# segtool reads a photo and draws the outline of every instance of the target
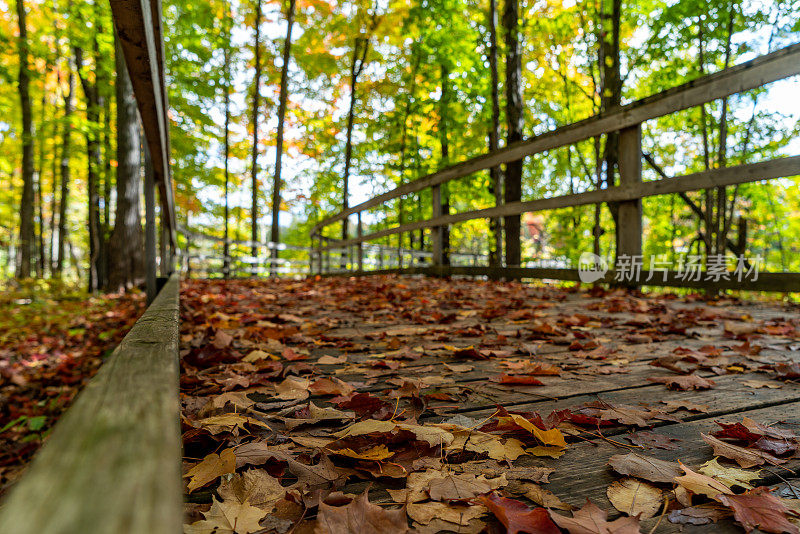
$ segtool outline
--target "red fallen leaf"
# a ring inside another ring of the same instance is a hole
[[[295,361],[307,359],[308,357],[307,355],[299,353],[290,347],[286,347],[282,352],[282,357],[287,360],[291,361]]]
[[[355,412],[358,417],[362,419],[369,418],[383,420],[391,416],[392,412],[392,408],[390,404],[375,396],[369,393],[356,393],[352,395],[336,397],[331,399],[331,403],[335,404],[338,408]]]
[[[531,375],[510,375],[506,373],[503,373],[490,379],[493,381],[502,384],[529,385],[538,386],[542,386],[545,384]]]
[[[461,349],[457,350],[452,355],[456,358],[462,359],[481,360],[485,360],[489,359],[488,355],[481,352],[472,347],[471,347]]]
[[[218,330],[216,333],[212,343],[213,346],[218,349],[223,349],[229,347],[233,340],[233,337],[222,330]]]
[[[713,380],[707,379],[695,374],[690,374],[690,375],[671,377],[654,377],[648,378],[648,381],[656,383],[662,383],[666,385],[668,389],[687,391],[685,390],[701,390],[714,388],[716,384]]]
[[[733,510],[735,519],[749,532],[757,528],[766,532],[778,534],[786,533],[793,534],[800,534],[800,529],[787,520],[788,509],[782,501],[771,494],[769,488],[759,487],[740,495],[719,495],[718,500]]]
[[[479,496],[476,500],[488,508],[506,528],[507,534],[515,534],[522,532],[533,534],[560,534],[560,531],[544,507],[530,508],[522,502],[517,500],[499,496],[493,492],[487,495]]]
[[[777,378],[783,380],[793,380],[800,379],[800,363],[794,362],[790,364],[785,363],[781,363],[775,364],[774,369],[778,374]]]
[[[309,390],[312,394],[319,395],[327,395],[348,396],[354,392],[355,388],[349,384],[335,377],[321,377],[309,386]]]

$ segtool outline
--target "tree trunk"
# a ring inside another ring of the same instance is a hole
[[[88,162],[87,169],[89,256],[89,264],[87,273],[88,291],[94,291],[100,287],[100,276],[102,272],[100,251],[100,227],[99,206],[98,177],[101,161],[100,144],[97,133],[100,105],[97,86],[90,83],[83,73],[83,50],[76,46],[75,51],[76,68],[87,102],[87,121],[89,125],[86,135],[86,141]]]
[[[349,179],[351,170],[352,154],[352,137],[354,122],[355,108],[357,100],[357,80],[363,68],[369,46],[369,39],[361,36],[356,36],[354,43],[351,62],[350,77],[350,99],[347,120],[346,140],[343,183],[343,195],[342,210],[349,208]],[[347,239],[348,235],[348,228],[347,217],[342,222],[342,239]],[[343,265],[345,261],[346,253],[343,253],[342,260]]]
[[[621,0],[601,0],[599,17],[600,21],[599,52],[598,56],[600,77],[600,112],[606,112],[620,106],[622,85],[620,70],[620,34]],[[607,134],[603,158],[605,165],[605,180],[603,185],[607,188],[615,185],[615,179],[618,160],[619,132],[612,132]],[[615,202],[609,202],[608,207],[615,225],[617,225],[619,204]],[[620,231],[615,231],[615,250],[619,249],[619,241]]]
[[[519,9],[518,0],[506,0],[503,15],[503,24],[505,31],[506,51],[506,109],[508,130],[507,135],[507,146],[522,140],[524,119],[523,114],[521,75],[522,66],[518,27]],[[513,215],[504,217],[506,249],[506,265],[510,267],[519,266],[521,262],[520,223],[521,215]],[[521,201],[523,160],[506,163],[504,199],[505,203]]]
[[[253,129],[251,160],[251,186],[252,196],[251,219],[251,239],[252,243],[251,252],[252,256],[257,256],[258,226],[258,130],[260,99],[260,88],[262,69],[260,54],[260,27],[262,15],[262,0],[256,0],[254,54],[255,71],[253,85],[253,98],[251,116],[251,121]]]
[[[228,11],[226,18],[227,39],[224,46],[224,73],[225,77],[224,96],[225,115],[224,130],[224,230],[223,253],[223,277],[227,279],[230,275],[230,254],[229,231],[229,191],[230,175],[229,170],[230,148],[230,121],[231,117],[230,108],[230,100],[231,78],[230,59],[231,51],[230,47],[231,35],[231,15]]]
[[[68,92],[64,97],[64,125],[60,167],[60,188],[59,211],[57,257],[55,273],[60,277],[63,272],[65,263],[67,218],[67,211],[70,176],[71,139],[72,125],[72,116],[74,109],[75,77],[68,58]]]
[[[488,148],[491,153],[499,149],[500,124],[499,79],[497,61],[498,57],[497,34],[497,11],[496,0],[489,0],[489,15],[488,20],[490,40],[488,58],[490,67],[491,85],[491,123],[488,138]],[[502,262],[502,227],[500,217],[490,219],[489,265],[495,267],[500,267]],[[501,205],[503,200],[503,180],[500,166],[496,166],[489,169],[490,179],[490,192],[494,198],[496,207]]]
[[[22,170],[23,188],[20,207],[20,217],[19,254],[16,273],[17,278],[28,278],[31,274],[31,263],[33,255],[34,241],[34,163],[32,125],[32,113],[29,89],[30,80],[29,75],[29,47],[27,31],[25,6],[22,0],[16,0],[16,6],[19,29],[18,47],[19,63],[18,91],[21,105],[22,119]]]
[[[448,130],[450,89],[449,82],[449,70],[443,62],[440,66],[441,80],[440,114],[439,129],[441,149],[441,168],[448,166],[450,160]],[[450,265],[450,233],[448,224],[441,227],[442,237],[442,265]],[[441,186],[441,215],[445,216],[449,214],[450,202],[449,183],[444,182]]]
[[[141,187],[140,143],[137,105],[119,41],[115,39],[117,123],[117,144],[116,157],[118,162],[116,183],[117,191],[114,227],[109,242],[109,268],[107,288],[112,292],[133,287],[143,282],[145,277],[143,238],[139,202]]]
[[[276,159],[272,199],[271,241],[276,245],[280,239],[279,217],[281,200],[281,168],[284,139],[284,128],[288,94],[288,73],[291,56],[292,30],[294,22],[295,0],[289,0],[286,17],[287,25],[286,37],[284,42],[281,75],[276,143]],[[273,247],[271,256],[273,260],[271,267],[272,274],[277,274],[278,249]]]

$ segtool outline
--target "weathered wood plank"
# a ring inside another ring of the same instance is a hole
[[[631,103],[611,112],[591,117],[587,119],[511,145],[503,149],[473,158],[400,186],[390,191],[342,211],[317,223],[312,229],[311,234],[317,233],[323,228],[353,213],[377,206],[389,200],[425,189],[439,184],[531,155],[574,143],[594,136],[628,127],[639,123],[757,87],[800,73],[800,44],[794,44],[777,51],[698,79]]]
[[[155,300],[55,427],[51,436],[0,510],[0,532],[12,534],[84,534],[88,532],[157,534],[181,532],[182,520],[180,465],[181,452],[178,393],[178,304],[179,279],[174,274]]]

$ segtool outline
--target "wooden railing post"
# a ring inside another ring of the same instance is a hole
[[[444,263],[443,236],[443,228],[440,226],[431,228],[432,255],[432,262],[434,266],[442,266]],[[432,210],[433,218],[440,217],[442,213],[441,196],[441,190],[440,185],[436,185],[431,188],[432,196]]]
[[[358,270],[359,272],[363,271],[363,242],[359,241],[357,245],[357,256]],[[359,239],[363,237],[363,233],[362,218],[360,210],[357,214],[357,235]]]
[[[630,261],[641,261],[642,249],[642,203],[640,198],[619,203],[617,231],[617,258],[628,256]],[[620,130],[619,139],[619,157],[618,164],[621,188],[634,188],[642,182],[641,125],[639,124]],[[634,283],[630,285],[638,285]]]
[[[157,291],[156,280],[157,275],[156,256],[156,233],[155,210],[155,173],[152,159],[148,143],[144,143],[143,146],[145,158],[144,173],[145,174],[144,185],[145,217],[145,273],[147,304],[152,303],[156,296]]]

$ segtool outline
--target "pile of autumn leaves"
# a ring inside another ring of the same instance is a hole
[[[415,532],[481,532],[492,515],[510,532],[553,533],[638,533],[640,519],[667,515],[673,523],[704,524],[732,515],[748,530],[758,527],[767,532],[799,532],[788,518],[798,515],[797,501],[786,501],[750,484],[761,473],[721,465],[715,457],[697,470],[632,452],[611,457],[608,466],[623,477],[608,488],[609,501],[626,516],[607,522],[607,513],[591,503],[567,516],[553,510],[571,508],[542,487],[553,468],[513,466],[523,456],[560,457],[568,446],[565,435],[575,434],[576,427],[596,428],[624,424],[647,426],[654,420],[670,420],[670,413],[596,401],[572,410],[561,410],[543,418],[534,412],[514,413],[500,409],[487,421],[478,421],[459,415],[441,423],[420,424],[405,415],[419,413],[422,397],[419,387],[407,381],[383,397],[355,391],[351,385],[334,377],[308,378],[277,373],[278,367],[291,368],[299,364],[250,357],[251,361],[211,367],[185,377],[185,385],[229,388],[248,373],[248,389],[232,390],[204,398],[185,397],[184,438],[187,451],[216,450],[186,467],[187,491],[200,493],[215,485],[211,506],[192,506],[192,522],[185,527],[186,533],[313,532],[319,533],[376,532],[391,534],[409,531],[409,519]],[[800,437],[787,430],[745,419],[703,437],[717,455],[749,468],[766,464],[779,465],[797,453]],[[395,480],[380,505],[369,501],[368,489],[352,495],[338,491],[350,480]],[[663,448],[674,447],[660,434],[643,431],[631,438]],[[532,507],[512,496],[519,495],[547,507]],[[278,380],[253,387],[259,376]]]

